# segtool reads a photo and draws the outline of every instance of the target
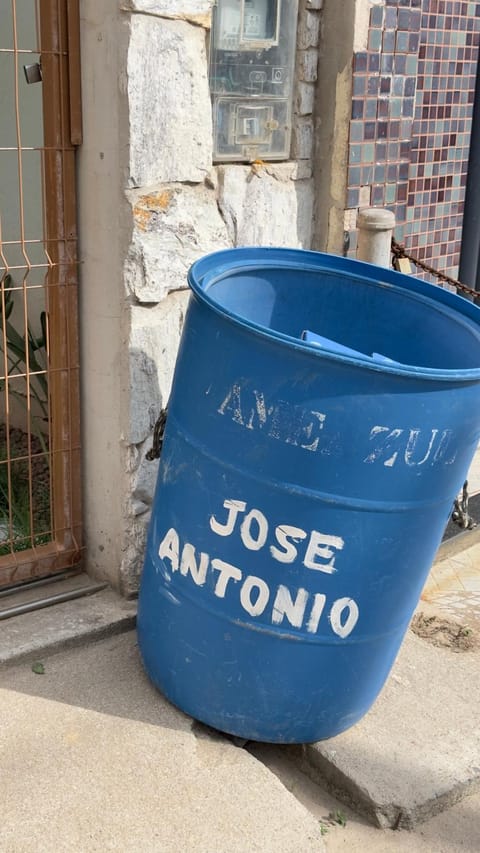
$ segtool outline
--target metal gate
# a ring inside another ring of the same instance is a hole
[[[35,578],[49,576],[79,563],[81,550],[80,461],[77,300],[77,252],[75,174],[75,146],[81,143],[78,0],[0,0],[0,586],[14,585]]]

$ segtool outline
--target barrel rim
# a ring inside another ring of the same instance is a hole
[[[443,313],[446,306],[460,316],[456,318],[471,328],[476,326],[480,344],[480,308],[464,298],[437,286],[397,271],[354,259],[309,250],[280,247],[242,247],[222,250],[207,254],[193,263],[188,271],[187,280],[194,295],[219,315],[259,336],[284,344],[315,357],[351,365],[378,373],[443,381],[478,381],[480,377],[480,368],[430,368],[421,366],[372,361],[368,356],[353,356],[331,352],[327,349],[318,349],[300,339],[272,329],[244,318],[224,307],[209,294],[208,288],[225,275],[254,267],[265,268],[276,266],[286,269],[293,267],[297,270],[338,273],[345,272],[351,277],[367,280],[369,284],[394,288],[398,291],[407,290],[409,294],[422,300],[431,299]],[[381,269],[381,280],[377,279]]]

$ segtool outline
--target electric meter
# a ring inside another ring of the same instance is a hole
[[[285,159],[289,157],[298,0],[216,0],[213,14],[210,53],[210,87],[212,98],[214,138],[214,160],[218,162]]]

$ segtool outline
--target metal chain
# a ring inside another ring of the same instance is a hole
[[[457,498],[454,503],[454,507],[452,515],[452,521],[465,530],[470,530],[477,526],[477,522],[470,515],[468,511],[468,504],[469,500],[468,491],[468,481],[465,481],[462,492],[462,496],[461,499]]]
[[[391,248],[394,259],[406,259],[421,269],[442,281],[452,285],[460,291],[475,298],[479,297],[479,292],[468,287],[452,277],[435,269],[428,264],[418,259],[406,252],[405,247],[392,238]]]
[[[160,458],[162,448],[166,422],[167,418],[167,406],[161,410],[154,427],[152,448],[146,453],[146,458],[149,462]]]
[[[404,258],[408,260],[421,269],[442,281],[452,285],[458,290],[467,295],[471,296],[476,300],[479,296],[479,292],[472,289],[450,276],[435,269],[428,264],[407,253],[404,246],[400,244],[392,237],[391,248],[394,260]],[[468,509],[469,502],[468,487],[468,481],[465,481],[462,491],[462,496],[455,499],[452,513],[451,520],[460,527],[465,530],[470,530],[477,526],[477,522],[470,515]]]

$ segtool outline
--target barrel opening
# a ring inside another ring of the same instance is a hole
[[[300,275],[290,268],[278,266],[263,267],[259,264],[258,268],[225,272],[206,283],[205,291],[218,307],[234,315],[240,320],[272,332],[302,340],[305,330],[332,341],[332,346],[324,345],[323,349],[343,355],[372,359],[378,363],[394,362],[415,367],[452,370],[480,368],[480,329],[474,321],[429,297],[383,281],[381,276],[376,280],[324,270],[302,270]],[[318,344],[307,341],[317,353]]]

